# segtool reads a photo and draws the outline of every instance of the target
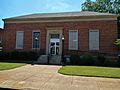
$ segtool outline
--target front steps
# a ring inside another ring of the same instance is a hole
[[[40,64],[61,64],[61,55],[53,55],[49,57],[49,61],[48,59],[48,55],[42,55],[38,58],[37,63]]]
[[[52,56],[51,57],[49,61],[49,64],[61,64],[61,55],[54,55]]]
[[[37,63],[42,64],[47,64],[48,62],[48,55],[42,55],[37,59]]]

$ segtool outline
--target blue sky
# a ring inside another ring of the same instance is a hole
[[[86,0],[0,0],[0,28],[3,28],[3,23],[2,19],[10,17],[18,16],[23,15],[34,13],[43,13],[58,12],[63,12],[76,11],[80,11],[81,9],[81,4]]]

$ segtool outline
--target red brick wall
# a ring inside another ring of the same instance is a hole
[[[0,29],[0,40],[1,42],[0,47],[2,45],[3,37],[3,29]]]
[[[4,30],[0,29],[0,37],[4,36],[3,35],[3,31]]]
[[[36,30],[40,30],[41,33],[40,34],[41,36],[40,41],[40,48],[45,50],[46,48],[46,36],[47,32],[46,31],[46,27],[51,27],[49,26],[58,27],[63,27],[63,33],[65,38],[64,47],[64,52],[67,54],[73,52],[68,50],[69,38],[69,30],[78,30],[79,35],[78,38],[79,44],[78,42],[79,50],[74,52],[89,52],[89,46],[88,48],[89,42],[89,29],[99,29],[100,31],[100,52],[107,53],[116,53],[116,49],[113,43],[117,37],[117,21],[82,21],[80,22],[69,22],[51,23],[13,23],[5,24],[5,36],[4,49],[7,51],[13,51],[15,48],[15,43],[16,31],[24,31],[24,49],[25,51],[29,51],[32,50],[32,31]]]
[[[65,39],[66,37],[65,41],[66,39],[65,44],[66,42],[65,48],[68,49],[64,51],[67,53],[85,53],[90,52],[89,49],[89,29],[99,29],[100,35],[100,48],[99,52],[104,53],[115,54],[117,50],[113,43],[114,43],[114,42],[117,37],[117,22],[115,21],[94,21],[90,22],[86,22],[72,23],[68,25],[69,26],[64,29],[65,36],[66,34]],[[69,43],[68,38],[69,40],[68,36],[69,32],[68,34],[69,29],[74,29],[79,30],[79,34],[78,38],[79,44],[78,43],[79,48],[78,46],[79,50],[77,52],[75,51],[69,51],[68,48],[68,41]]]

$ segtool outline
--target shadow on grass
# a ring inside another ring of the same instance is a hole
[[[11,63],[21,63],[34,65],[52,65],[61,66],[61,64],[52,64],[48,63],[42,64],[37,62],[37,60],[31,61],[26,61],[20,60],[22,61],[18,60],[11,60],[7,61],[9,60],[3,60],[5,61],[0,61],[0,62]]]

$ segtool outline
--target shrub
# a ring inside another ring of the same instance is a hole
[[[30,51],[29,53],[28,51],[28,58],[26,59],[31,60],[37,60],[37,59],[39,56],[40,55],[36,52],[34,52]]]
[[[74,54],[73,55],[72,54],[70,58],[71,64],[76,65],[93,65],[94,63],[94,57],[90,55],[78,56],[80,55]]]
[[[104,64],[105,60],[106,59],[104,55],[100,54],[98,54],[96,60],[96,65],[100,65],[100,66]]]
[[[118,58],[117,60],[117,64],[120,68],[120,58]]]
[[[10,57],[10,53],[6,52],[0,52],[0,61],[8,60]]]
[[[12,51],[10,54],[10,59],[16,59],[14,60],[19,59],[19,52],[17,51]]]
[[[10,53],[8,52],[4,52],[4,58],[2,59],[7,60],[5,59],[9,60],[10,58]]]
[[[0,59],[4,58],[3,57],[3,52],[0,52]]]
[[[21,60],[28,60],[28,52],[19,52],[18,58],[16,59]]]
[[[106,59],[104,63],[104,66],[115,67],[117,66],[117,61],[116,60]]]
[[[11,51],[13,52],[8,53],[10,52],[0,52],[0,61],[10,61],[15,60],[24,61],[28,61],[37,60],[37,59],[39,56],[40,55],[36,52],[31,52],[33,51],[27,52],[21,51],[23,52],[15,51]]]
[[[116,39],[115,43],[114,43],[120,50],[120,39]]]
[[[82,64],[85,65],[93,65],[94,63],[94,57],[90,55],[84,55],[81,60]]]
[[[76,65],[78,65],[80,62],[80,56],[78,54],[74,54],[70,56],[70,60],[71,64]]]

